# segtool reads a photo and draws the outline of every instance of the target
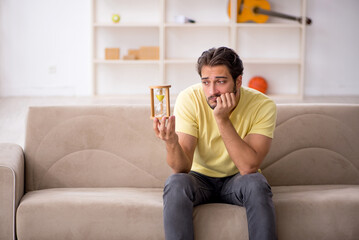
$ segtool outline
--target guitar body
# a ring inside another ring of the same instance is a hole
[[[268,1],[266,0],[237,0],[237,23],[239,23],[251,21],[258,23],[264,23],[268,20],[269,16],[267,15],[255,13],[254,14],[253,9],[256,7],[262,8],[260,9],[270,10],[270,5]],[[228,9],[228,15],[231,16],[231,1],[229,0]]]

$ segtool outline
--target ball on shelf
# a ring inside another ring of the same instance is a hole
[[[118,23],[120,20],[120,16],[117,14],[113,14],[112,16],[112,20],[114,23]]]
[[[248,87],[255,89],[265,94],[268,88],[268,86],[267,82],[264,78],[259,76],[254,76],[256,77],[251,78],[249,82]]]

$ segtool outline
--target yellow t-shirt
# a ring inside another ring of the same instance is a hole
[[[174,111],[176,118],[176,131],[191,135],[199,139],[195,150],[193,162],[191,170],[198,172],[211,177],[225,177],[238,173],[238,169],[230,158],[219,132],[218,127],[213,115],[213,110],[209,107],[204,94],[201,83],[192,86],[181,92],[177,98]],[[230,116],[230,119],[237,132],[242,139],[249,134],[255,133],[264,135],[273,138],[273,134],[276,120],[276,106],[274,102],[265,95],[255,90],[241,86],[240,93],[240,101]]]

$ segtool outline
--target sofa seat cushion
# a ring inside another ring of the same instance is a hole
[[[60,188],[35,191],[27,193],[22,200],[17,212],[17,235],[19,240],[32,239],[50,239],[54,240],[73,239],[95,240],[102,239],[163,239],[164,233],[163,227],[162,206],[162,188],[156,188],[68,188]]]
[[[309,185],[307,186],[284,186],[272,187],[273,197],[276,212],[278,239],[291,240],[298,240],[323,239],[327,240],[350,239],[358,239],[359,233],[358,222],[359,224],[359,185]],[[248,233],[245,208],[224,204],[220,204],[216,203],[201,205],[195,208],[194,213],[195,234],[196,239],[215,240],[221,239],[232,240],[248,240]]]
[[[279,239],[294,239],[298,240],[319,239],[333,240],[342,239],[358,239],[359,233],[358,222],[359,224],[359,185],[312,185],[310,186],[284,186],[272,187],[274,195],[273,200],[275,205]]]
[[[61,188],[35,191],[27,193],[22,200],[17,212],[17,232],[19,240],[28,239],[149,239],[164,239],[162,216],[162,188],[157,188]],[[275,205],[279,239],[293,240],[310,239],[355,239],[359,234],[359,229],[356,225],[359,221],[359,185],[318,185],[316,186],[284,186],[272,187],[273,199]],[[225,204],[214,203],[201,205],[195,208],[193,213],[196,240],[202,240],[235,239],[248,240],[248,234],[245,209],[241,207]]]

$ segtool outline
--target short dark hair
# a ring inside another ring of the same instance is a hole
[[[201,73],[201,71],[203,66],[208,66],[212,67],[214,66],[223,65],[227,66],[228,69],[234,81],[241,75],[243,74],[243,65],[242,61],[238,55],[233,49],[225,47],[220,47],[218,48],[212,48],[208,50],[203,52],[201,56],[198,58],[197,65],[197,69],[198,73],[202,78]]]

